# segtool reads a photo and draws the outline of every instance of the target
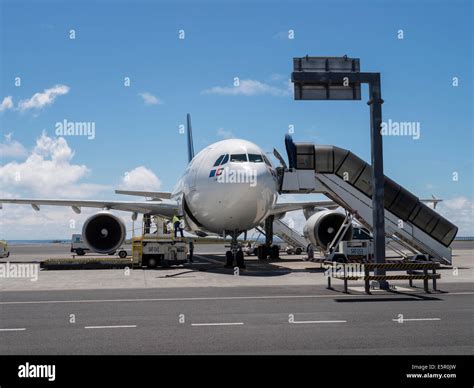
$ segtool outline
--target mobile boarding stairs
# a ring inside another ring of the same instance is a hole
[[[335,146],[317,145],[310,143],[295,143],[288,135],[285,140],[289,163],[288,167],[280,168],[280,193],[322,193],[347,211],[353,218],[372,232],[372,199],[371,166],[349,151]],[[384,208],[386,237],[402,246],[414,255],[423,255],[433,261],[448,265],[452,264],[452,254],[450,246],[456,235],[458,228],[422,202],[414,195],[385,175]]]

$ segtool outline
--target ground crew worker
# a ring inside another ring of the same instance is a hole
[[[194,245],[193,240],[190,240],[189,245],[189,262],[192,263],[193,263],[193,259]]]
[[[183,231],[181,227],[181,222],[180,217],[176,214],[175,214],[172,220],[174,229],[174,236],[176,239],[178,230],[180,231],[181,238],[183,238]]]
[[[314,257],[314,249],[312,244],[309,244],[307,248],[308,257],[308,261],[313,261]]]

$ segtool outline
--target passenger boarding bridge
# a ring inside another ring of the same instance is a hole
[[[282,171],[280,193],[322,193],[335,202],[351,214],[354,219],[372,231],[372,199],[371,166],[349,151],[335,146],[317,145],[309,143],[294,143],[289,135],[286,140],[289,166]],[[452,257],[450,245],[455,238],[458,228],[435,211],[420,201],[417,197],[389,178],[385,177],[384,205],[385,227],[386,235],[413,253],[427,255],[435,261],[445,264],[452,264]]]

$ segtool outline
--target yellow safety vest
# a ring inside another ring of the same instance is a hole
[[[175,216],[174,216],[172,220],[173,224],[177,222],[181,222],[180,221],[179,217]]]

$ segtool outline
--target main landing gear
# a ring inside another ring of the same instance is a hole
[[[225,268],[234,268],[234,259],[235,257],[236,265],[241,269],[245,269],[244,256],[242,249],[241,244],[238,243],[237,238],[240,233],[236,232],[231,234],[232,239],[230,249],[226,253],[226,263]]]
[[[268,260],[266,259],[275,260],[279,260],[279,249],[280,249],[278,245],[273,245],[273,228],[274,216],[272,215],[266,218],[264,224],[264,230],[263,232],[265,236],[265,244],[258,246],[257,251],[257,255],[260,260]]]

